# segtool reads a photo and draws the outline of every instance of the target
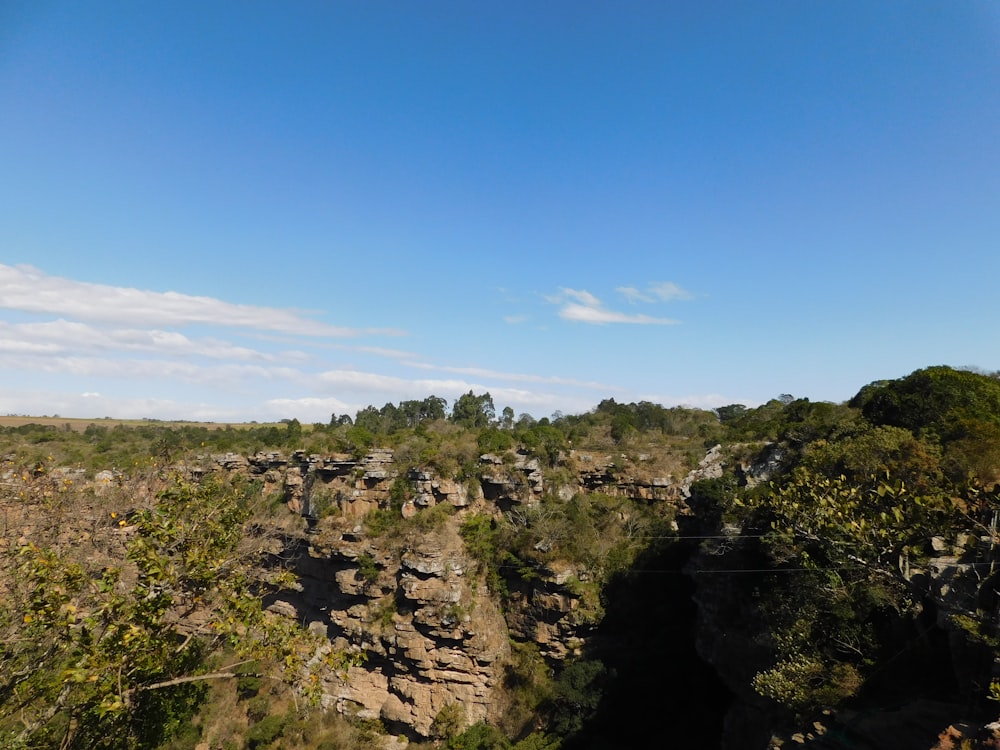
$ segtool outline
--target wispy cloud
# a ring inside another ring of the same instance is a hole
[[[362,353],[371,354],[389,359],[398,360],[417,356],[414,352],[407,351],[382,347],[366,346],[357,346],[355,347],[340,347],[343,348],[348,348]]]
[[[15,351],[60,354],[79,352],[155,352],[160,355],[197,356],[213,359],[231,359],[247,361],[274,361],[278,359],[301,359],[304,355],[300,352],[269,353],[209,337],[191,338],[179,332],[156,329],[103,328],[80,322],[60,319],[53,321],[14,324],[0,321],[0,351]]]
[[[651,285],[650,289],[654,295],[662,301],[685,300],[693,299],[694,295],[673,282],[659,282]]]
[[[0,413],[11,414],[76,416],[86,418],[99,418],[106,415],[121,418],[148,418],[205,421],[238,422],[247,420],[245,409],[213,403],[166,398],[114,397],[95,392],[73,393],[21,389],[3,391],[0,395]]]
[[[402,364],[419,369],[432,370],[476,377],[517,382],[547,384],[585,388],[601,391],[614,390],[615,386],[597,382],[580,380],[556,376],[548,376],[520,373],[512,373],[476,367],[459,367],[412,361],[406,361]]]
[[[642,302],[647,303],[676,301],[693,299],[694,295],[673,282],[655,282],[650,284],[643,290],[630,286],[617,287],[615,291],[624,296],[629,303],[635,303]]]
[[[618,287],[614,290],[623,296],[624,296],[629,303],[646,302],[650,302],[654,301],[652,297],[645,293],[634,287]]]
[[[555,403],[564,410],[572,412],[582,412],[594,406],[594,398],[590,396],[574,396],[565,394],[500,386],[481,380],[451,379],[412,379],[378,373],[350,370],[330,370],[318,376],[326,388],[335,391],[341,399],[351,396],[351,402],[362,406],[375,403],[374,393],[383,401],[389,400],[394,401],[424,398],[431,394],[448,399],[454,399],[471,390],[478,393],[489,392],[496,403],[509,405],[517,409],[527,409],[552,408]]]
[[[460,394],[475,386],[464,381],[455,379],[408,379],[392,375],[354,370],[328,370],[318,375],[318,380],[328,388],[334,388],[341,392],[359,392],[375,391],[386,394],[393,398],[406,399],[426,396],[430,394],[440,395],[451,394]]]
[[[284,418],[289,414],[298,414],[305,413],[326,415],[345,413],[350,414],[355,413],[363,406],[346,402],[336,397],[324,397],[308,396],[297,398],[276,398],[268,399],[265,403],[265,407],[268,413],[278,418]]]
[[[382,329],[361,329],[328,325],[287,309],[230,303],[215,298],[189,295],[171,291],[160,292],[84,282],[49,275],[31,266],[0,265],[0,308],[64,316],[80,320],[116,324],[170,327],[191,324],[201,324],[294,334],[300,336],[325,337],[352,337],[364,334],[399,335],[401,331]]]
[[[47,373],[72,376],[78,378],[105,378],[115,380],[167,380],[200,384],[213,384],[230,389],[236,384],[242,384],[250,380],[277,381],[303,381],[306,375],[298,369],[283,366],[233,363],[204,364],[174,359],[126,359],[114,357],[84,356],[52,356],[47,353],[43,356],[33,353],[20,353],[4,358],[3,365],[4,370]]]
[[[352,413],[366,406],[436,395],[450,401],[468,392],[490,392],[496,404],[541,415],[557,409],[570,413],[584,412],[609,394],[625,395],[621,387],[593,380],[527,371],[512,372],[465,360],[460,366],[430,359],[424,352],[382,347],[362,334],[387,332],[380,329],[331,327],[298,310],[233,304],[221,299],[82,282],[47,274],[31,266],[0,265],[0,412],[75,415],[204,419],[226,421],[296,417],[305,421],[327,421],[331,413]],[[589,290],[564,288],[546,301],[557,305],[561,318],[586,323],[670,324],[676,321],[610,309]],[[653,284],[633,291],[655,302],[680,297],[679,288]],[[23,386],[36,383],[47,390],[29,390]],[[510,316],[508,323],[524,322],[524,316]],[[631,286],[618,290],[629,299]]]
[[[616,323],[623,324],[652,325],[669,325],[678,324],[678,320],[656,317],[643,314],[631,314],[607,308],[596,296],[585,290],[578,290],[567,288],[561,288],[558,294],[547,298],[550,302],[560,305],[559,316],[566,320],[596,325]]]

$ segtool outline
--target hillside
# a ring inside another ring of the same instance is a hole
[[[761,748],[792,744],[819,747],[988,747],[997,710],[997,601],[993,574],[1000,492],[1000,379],[986,375],[933,366],[897,380],[870,383],[845,405],[782,397],[754,409],[736,404],[711,411],[603,401],[592,413],[543,419],[495,413],[489,394],[387,404],[318,424],[219,426],[165,423],[61,425],[32,422],[0,427],[3,570],[0,576],[0,744],[14,748],[350,748],[432,744],[455,749],[640,747],[658,736],[674,746]]]

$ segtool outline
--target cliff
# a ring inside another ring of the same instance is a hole
[[[261,453],[247,457],[236,454],[212,455],[210,463],[224,471],[245,473],[264,481],[265,492],[282,498],[290,513],[304,517],[301,533],[289,535],[280,556],[292,561],[300,590],[269,601],[269,608],[326,635],[332,648],[363,655],[363,661],[342,674],[328,673],[323,681],[324,703],[349,716],[381,719],[391,730],[419,737],[430,736],[435,718],[449,705],[462,706],[465,722],[499,721],[504,705],[502,681],[509,662],[511,640],[534,643],[545,658],[555,662],[583,653],[595,625],[593,604],[578,583],[586,574],[568,561],[535,567],[530,584],[506,590],[502,610],[499,592],[490,588],[481,562],[468,555],[460,531],[464,520],[473,514],[491,516],[537,506],[547,487],[538,461],[523,454],[482,454],[475,482],[463,483],[422,470],[398,468],[389,449],[379,449],[362,456]],[[661,477],[642,477],[616,471],[610,457],[585,454],[575,459],[583,469],[555,491],[567,499],[578,492],[599,492],[643,502],[659,501],[683,508],[683,485]],[[374,511],[390,515],[378,529],[366,522]]]
[[[451,427],[448,460],[422,461],[413,447],[369,449],[363,453],[288,451],[184,453],[184,459],[134,470],[87,472],[38,461],[33,470],[9,455],[2,470],[4,550],[11,553],[36,539],[72,551],[96,570],[123,557],[138,518],[178,476],[201,483],[214,476],[245,477],[258,485],[267,507],[250,525],[262,575],[290,572],[294,587],[265,595],[267,610],[320,636],[322,645],[311,657],[323,706],[347,716],[376,721],[393,733],[421,742],[485,720],[515,739],[544,727],[576,747],[640,746],[663,725],[678,745],[735,748],[931,747],[992,742],[986,696],[996,674],[990,614],[996,611],[994,494],[973,487],[954,499],[935,490],[910,503],[901,483],[851,484],[821,463],[829,445],[797,420],[794,440],[733,442],[704,451],[702,440],[631,449],[535,451],[502,446],[467,455],[476,442]],[[795,649],[816,657],[786,700],[760,678],[778,674],[793,638]],[[865,543],[888,533],[928,498],[930,515],[913,515],[921,523],[866,560]],[[809,454],[811,481],[800,487],[789,470]],[[209,626],[195,606],[185,613],[184,633]],[[844,640],[824,655],[816,633]],[[906,443],[905,461],[925,461],[926,457]],[[839,535],[847,527],[862,529],[862,535]],[[879,440],[905,435],[875,431]],[[323,667],[327,655],[346,656]]]

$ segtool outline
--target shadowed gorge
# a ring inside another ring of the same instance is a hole
[[[592,651],[584,656],[600,661],[606,669],[602,695],[592,717],[584,721],[578,736],[566,742],[565,748],[600,748],[639,747],[660,736],[666,744],[691,745],[707,748],[721,747],[724,720],[733,697],[712,667],[701,659],[696,648],[697,609],[693,597],[695,584],[684,571],[698,543],[690,540],[657,545],[640,555],[631,570],[614,578],[606,588],[607,613],[594,634]]]
[[[640,747],[654,741],[711,748],[844,748],[990,746],[1000,684],[995,584],[1000,498],[991,432],[1000,421],[1000,381],[992,376],[938,367],[867,386],[847,405],[787,397],[752,409],[737,404],[714,412],[604,401],[591,413],[538,420],[494,415],[489,394],[471,395],[447,413],[438,399],[367,409],[354,419],[217,429],[196,425],[3,427],[3,546],[0,734],[11,747],[145,748],[442,747],[452,750]]]

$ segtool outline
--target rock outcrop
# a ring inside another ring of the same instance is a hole
[[[458,518],[448,518],[438,527],[397,547],[349,533],[338,535],[328,530],[318,534],[299,569],[303,590],[298,601],[285,602],[314,623],[320,623],[329,636],[332,648],[364,655],[363,661],[340,675],[330,673],[324,686],[328,704],[347,714],[381,719],[394,729],[426,737],[437,714],[448,704],[460,704],[469,722],[484,720],[489,713],[492,691],[501,675],[500,669],[508,650],[507,632],[501,612],[476,573],[474,564],[465,553],[458,532]]]
[[[706,521],[685,505],[693,481],[721,476],[726,458],[717,446],[688,475],[677,478],[635,457],[570,453],[551,482],[537,460],[524,453],[482,454],[477,477],[461,481],[437,475],[432,469],[401,467],[390,450],[373,450],[361,457],[272,452],[207,456],[175,470],[197,478],[214,471],[244,473],[256,478],[291,510],[282,531],[283,547],[271,551],[295,567],[300,587],[268,602],[271,611],[299,621],[327,639],[322,651],[352,655],[342,670],[327,672],[322,685],[325,705],[349,715],[380,720],[394,732],[416,738],[431,736],[435,718],[448,706],[459,705],[467,723],[495,718],[512,640],[531,643],[550,664],[586,653],[596,625],[594,587],[585,570],[566,561],[533,568],[531,578],[511,583],[502,604],[477,562],[467,552],[459,530],[470,513],[523,518],[549,494],[568,500],[578,491],[674,505],[687,533],[713,535],[711,543],[694,545],[686,570],[695,582],[694,599],[698,606],[697,651],[736,697],[726,721],[727,747],[767,746],[774,708],[750,688],[754,674],[769,660],[751,591],[711,570],[755,567],[754,559],[740,560],[739,528],[695,528]],[[956,684],[990,681],[955,617],[998,606],[983,559],[991,559],[996,536],[982,532],[930,539],[923,554],[899,560],[901,574],[926,598],[927,620],[943,638]],[[921,732],[941,732],[943,747],[954,737],[979,737],[985,730],[961,721],[961,706],[934,704],[934,711],[893,711],[861,718],[848,713],[817,718],[827,732],[812,728],[772,738],[772,746],[840,747],[834,740],[849,726],[859,747],[873,746],[919,716]],[[72,487],[91,486],[101,508],[112,507],[119,493],[133,505],[116,510],[124,518],[132,507],[151,504],[160,482],[152,472],[139,492],[122,492],[123,475],[107,470],[90,479],[79,471],[54,469],[37,476],[6,471],[0,479],[14,489],[23,485],[45,503]],[[57,535],[58,542],[111,548],[129,528],[95,505]],[[34,513],[35,505],[24,504],[4,517],[28,538],[41,522],[50,525],[59,519]],[[742,470],[746,482],[769,475],[781,462],[781,454],[772,448]],[[403,524],[373,531],[364,520],[375,509]]]
[[[329,674],[323,686],[327,704],[346,714],[379,719],[398,732],[426,738],[439,711],[451,704],[459,704],[468,723],[493,717],[494,691],[502,678],[511,639],[536,643],[541,654],[554,662],[580,653],[594,627],[594,604],[583,592],[586,574],[565,563],[538,572],[538,578],[509,592],[503,613],[476,562],[467,555],[459,531],[465,512],[496,514],[537,503],[547,488],[539,460],[524,453],[481,455],[478,483],[474,486],[436,475],[429,469],[400,469],[390,450],[375,450],[358,459],[342,455],[260,453],[243,459],[232,454],[211,457],[217,467],[226,471],[243,471],[263,479],[267,491],[281,496],[292,511],[308,519],[310,533],[301,536],[293,553],[302,590],[270,602],[271,610],[298,619],[329,638],[330,648],[362,657],[342,674]],[[648,500],[677,495],[678,490],[668,478],[641,479],[616,470],[609,458],[587,458],[576,482],[557,491],[567,498],[584,490]],[[432,528],[381,536],[367,535],[363,519],[375,508],[412,519],[418,514],[443,511]]]

